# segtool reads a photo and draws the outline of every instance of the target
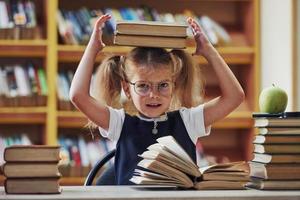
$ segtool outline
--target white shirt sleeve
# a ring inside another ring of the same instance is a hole
[[[115,109],[111,107],[107,107],[109,108],[110,115],[109,126],[108,130],[102,129],[104,128],[99,127],[100,134],[104,137],[105,137],[111,140],[112,141],[118,141],[119,137],[120,137],[125,117],[125,113],[124,109]]]
[[[211,126],[205,127],[204,120],[204,115],[203,111],[204,107],[204,104],[198,105],[200,106],[189,108],[181,108],[179,111],[185,125],[187,131],[192,141],[196,144],[198,138],[201,137],[209,135],[211,130]]]

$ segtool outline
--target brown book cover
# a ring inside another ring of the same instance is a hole
[[[175,23],[171,23],[152,21],[117,21],[116,28],[116,34],[133,35],[143,35],[154,36],[175,37],[187,37],[187,25]]]
[[[59,183],[59,178],[20,178],[16,179],[12,178],[7,178],[4,184],[5,188],[5,192],[9,194],[54,194],[61,193],[61,189]]]
[[[12,146],[6,147],[4,151],[4,160],[7,162],[58,162],[60,159],[59,155],[60,147],[58,146],[37,145],[14,145]]]
[[[254,124],[255,127],[292,127],[296,127],[300,128],[300,117],[296,118],[254,118],[255,123]]]
[[[131,46],[153,47],[165,48],[180,49],[186,48],[186,38],[176,37],[168,37],[152,36],[132,35],[126,35],[117,34],[114,38],[114,44],[118,45]]]
[[[295,127],[290,127],[286,128],[278,127],[273,128],[271,127],[260,127],[262,128],[258,128],[259,134],[262,135],[300,135],[300,126],[299,128]]]
[[[249,181],[249,168],[247,163],[243,161],[219,164],[217,164],[205,167],[199,168],[180,145],[176,141],[172,136],[166,136],[157,139],[158,143],[149,146],[147,151],[140,155],[143,159],[138,164],[139,169],[135,169],[134,174],[130,181],[136,184],[149,184],[154,185],[175,186],[183,188],[206,189],[244,189],[243,185]]]
[[[271,180],[255,179],[251,179],[251,182],[248,182],[245,186],[249,188],[257,189],[262,190],[299,190],[300,188],[300,180]]]
[[[300,165],[300,154],[267,154],[259,153],[255,153],[254,152],[252,161],[256,162],[265,163],[299,163]]]
[[[54,163],[48,162],[44,163],[32,162],[33,163],[18,162],[14,163],[8,162],[4,164],[3,171],[4,175],[9,178],[29,177],[60,177],[60,174],[58,170],[58,163]]]
[[[299,144],[300,146],[300,135],[282,135],[284,136],[278,135],[257,135],[254,140],[253,143],[258,144]]]
[[[298,144],[254,144],[254,151],[255,153],[259,153],[276,154],[274,153],[281,154],[299,154],[300,152],[300,145]]]
[[[250,176],[253,177],[262,179],[273,180],[300,180],[300,164],[266,164],[254,162],[249,162],[250,172]]]

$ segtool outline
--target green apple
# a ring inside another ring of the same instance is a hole
[[[287,93],[282,89],[278,87],[273,84],[271,87],[268,87],[262,90],[259,97],[259,104],[260,112],[273,114],[280,113],[285,111],[287,105],[288,99]]]

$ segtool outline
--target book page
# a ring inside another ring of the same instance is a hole
[[[166,136],[157,139],[158,143],[162,144],[164,146],[169,149],[172,153],[176,155],[185,161],[190,163],[196,167],[195,163],[193,161],[183,148],[182,148],[172,136]]]
[[[144,159],[138,163],[138,166],[152,171],[153,172],[161,174],[168,177],[174,178],[180,184],[182,184],[186,186],[184,187],[191,187],[193,186],[193,182],[191,180],[187,175],[182,172],[163,163],[156,160],[150,160]]]
[[[196,177],[200,177],[202,175],[201,174],[197,166],[193,163],[187,162],[177,155],[172,152],[167,148],[161,144],[157,143],[151,145],[146,149],[150,150],[145,152],[141,155],[141,157],[151,159],[156,159],[164,163],[174,167],[186,173]]]

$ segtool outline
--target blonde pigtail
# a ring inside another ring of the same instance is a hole
[[[104,105],[110,106],[116,108],[121,108],[122,106],[120,100],[122,87],[121,85],[121,81],[124,80],[124,73],[122,65],[123,65],[123,61],[119,55],[113,55],[103,60],[103,61],[98,68],[95,74],[93,85],[94,90],[91,91],[91,95],[98,101]],[[94,123],[90,122],[86,126],[91,130],[98,127]]]
[[[181,102],[181,106],[189,108],[197,105],[202,102],[203,98],[202,98],[204,93],[203,86],[203,80],[201,77],[200,70],[199,66],[196,66],[191,55],[182,50],[173,50],[170,52],[175,68],[173,69],[177,70],[175,78],[175,82],[177,101]]]

